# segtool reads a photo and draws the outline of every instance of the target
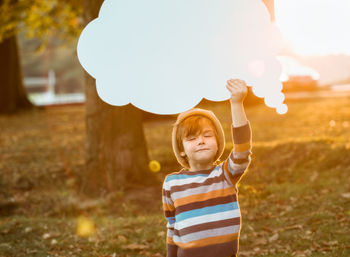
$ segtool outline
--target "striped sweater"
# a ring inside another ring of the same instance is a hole
[[[250,122],[244,125],[236,128],[231,126],[232,137],[234,146],[227,159],[210,170],[190,171],[183,169],[178,172],[171,173],[166,176],[163,183],[162,194],[162,198],[164,214],[167,221],[167,235],[166,239],[167,251],[167,257],[219,257],[236,256],[238,251],[240,228],[241,230],[241,216],[238,201],[238,195],[237,183],[247,169],[251,161],[251,131]]]

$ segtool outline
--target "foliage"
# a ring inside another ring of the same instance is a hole
[[[70,42],[72,40],[77,36],[82,29],[83,25],[82,14],[82,0],[48,0],[44,1],[38,0],[29,1],[23,0],[0,0],[0,42],[11,35],[17,34],[21,31],[25,31],[28,38],[40,38],[42,41],[42,47],[46,45],[47,41],[52,35],[61,40]]]

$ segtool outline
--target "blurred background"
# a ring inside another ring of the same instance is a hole
[[[76,48],[79,35],[86,24],[97,17],[102,1],[90,0],[50,0],[44,1],[0,0],[0,224],[0,256],[165,256],[166,221],[163,214],[161,198],[162,183],[166,175],[181,169],[172,151],[171,131],[177,115],[156,115],[137,109],[131,104],[119,107],[107,105],[98,98],[94,85],[95,81],[84,72],[77,59]],[[263,0],[269,11],[272,22],[276,23],[283,36],[284,45],[277,57],[282,66],[281,80],[289,111],[281,116],[249,91],[244,103],[247,116],[252,126],[253,140],[252,163],[239,184],[240,200],[243,224],[240,242],[240,256],[350,256],[348,228],[350,224],[350,66],[349,1],[307,0],[301,1]],[[211,109],[222,123],[226,137],[226,147],[222,160],[227,157],[233,146],[230,129],[231,119],[229,101],[213,102],[203,99],[196,107]]]
[[[321,91],[334,94],[341,92],[347,93],[350,89],[350,69],[349,36],[343,30],[350,22],[346,15],[349,8],[348,1],[340,0],[336,5],[330,1],[325,1],[320,3],[313,1],[307,1],[303,3],[292,3],[288,1],[275,1],[275,22],[282,34],[285,41],[285,45],[277,57],[283,68],[280,79],[283,84],[283,93]],[[44,105],[62,103],[85,102],[83,72],[76,56],[76,49],[78,34],[71,34],[71,41],[63,40],[53,33],[45,36],[45,46],[42,38],[32,36],[27,37],[30,32],[23,30],[18,35],[19,47],[23,72],[24,85],[31,101],[37,105]],[[79,33],[82,27],[77,16],[70,22],[76,23],[75,33]],[[306,96],[311,94],[287,94],[291,97]]]

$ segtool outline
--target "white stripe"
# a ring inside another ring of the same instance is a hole
[[[224,235],[231,234],[239,232],[240,228],[240,225],[234,225],[232,226],[222,227],[220,228],[212,229],[196,232],[179,237],[180,236],[175,235],[173,236],[173,240],[177,242],[187,243],[196,240],[212,237]]]
[[[224,175],[226,179],[227,183],[229,183],[229,185],[233,187],[232,181],[231,180],[228,174],[226,173],[228,172],[224,172]]]
[[[167,191],[170,191],[170,188],[167,182],[166,183],[166,179],[165,177],[162,188]]]
[[[233,159],[229,158],[228,168],[230,172],[230,173],[234,175],[239,170],[245,169],[247,168],[250,161],[248,160],[247,162],[240,164],[236,164],[231,160]]]
[[[173,223],[167,222],[166,228],[167,227],[169,231],[169,228],[174,229],[174,227],[175,223]]]
[[[186,184],[195,183],[202,183],[209,178],[220,176],[220,170],[217,166],[208,176],[201,176],[191,177],[183,179],[174,179],[167,182],[168,186],[168,187],[179,186]],[[189,175],[187,174],[182,174],[185,175]]]
[[[173,237],[174,235],[174,230],[168,229],[167,232],[167,236],[169,237]]]
[[[231,218],[240,217],[240,209],[237,209],[233,210],[212,214],[204,215],[196,217],[186,219],[179,222],[175,222],[175,229],[179,230],[184,228],[187,227],[199,224],[215,221],[227,219]]]
[[[172,193],[172,195],[171,196],[174,202],[178,199],[192,195],[200,194],[204,193],[208,193],[215,190],[228,188],[233,186],[228,184],[226,180],[223,180],[213,184],[205,186],[201,186],[194,188],[190,188],[186,190],[176,192]]]
[[[162,196],[163,200],[162,198],[163,203],[169,204],[173,205],[173,203],[171,199],[171,198],[164,196]]]
[[[241,152],[237,152],[233,151],[233,157],[236,158],[242,159],[243,158],[247,158],[248,155],[252,153],[251,152],[250,150],[248,150]],[[230,153],[229,157],[231,155]]]

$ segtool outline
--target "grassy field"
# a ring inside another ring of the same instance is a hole
[[[163,167],[158,174],[159,183],[153,187],[126,192],[120,191],[103,199],[80,201],[76,194],[76,182],[84,171],[84,106],[67,106],[63,107],[52,107],[28,113],[0,116],[0,256],[144,256],[165,257],[166,222],[161,207],[161,183],[166,174],[181,169],[173,154],[171,144],[171,125],[175,120],[146,121],[144,127],[151,159],[158,160]],[[303,99],[286,101],[290,111],[284,115],[277,114],[273,109],[260,105],[246,107],[246,114],[251,123],[253,136],[252,162],[247,173],[241,180],[239,186],[239,200],[243,223],[241,232],[239,256],[345,256],[350,256],[350,98],[341,97],[328,99]],[[232,147],[230,131],[231,115],[228,103],[218,103],[211,106],[198,106],[213,110],[223,125],[226,137],[226,149],[223,157],[226,158]],[[91,235],[85,238],[77,229],[80,223]]]

